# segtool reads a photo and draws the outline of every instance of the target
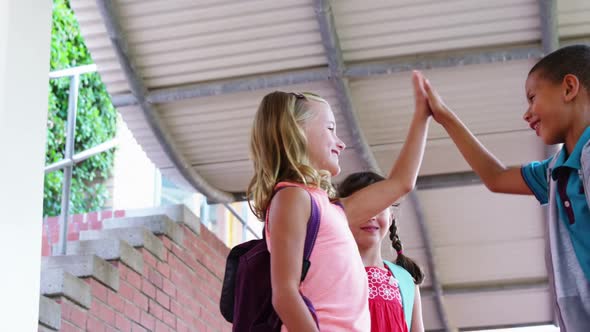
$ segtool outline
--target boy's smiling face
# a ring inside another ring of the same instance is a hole
[[[571,112],[567,112],[567,104],[564,98],[566,86],[563,84],[557,84],[545,78],[538,72],[533,72],[528,76],[525,86],[528,108],[523,117],[528,123],[531,129],[535,130],[536,134],[548,145],[560,143],[564,143],[572,122]]]

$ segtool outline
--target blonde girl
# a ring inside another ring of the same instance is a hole
[[[272,92],[263,98],[254,120],[251,141],[251,150],[255,174],[248,188],[249,201],[256,216],[266,222],[265,235],[271,258],[272,303],[283,324],[282,331],[370,331],[367,278],[359,252],[348,225],[363,222],[380,212],[413,189],[423,154],[430,113],[423,89],[423,80],[420,73],[413,72],[416,108],[408,135],[399,157],[386,179],[367,187],[340,201],[334,201],[335,193],[330,178],[340,173],[339,158],[346,145],[337,137],[335,117],[329,104],[319,96],[307,93]],[[303,266],[303,251],[307,226],[312,210],[312,201],[319,207],[320,227],[310,259],[311,263],[304,280],[300,283]],[[315,314],[310,311],[302,296],[308,298],[315,309]]]

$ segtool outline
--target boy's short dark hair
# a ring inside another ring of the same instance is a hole
[[[588,90],[590,87],[590,45],[578,44],[561,48],[547,55],[537,62],[529,72],[529,76],[536,72],[543,78],[551,81],[555,83],[561,83],[566,74],[570,74],[575,75],[583,86]]]

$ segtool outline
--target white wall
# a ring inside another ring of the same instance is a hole
[[[41,252],[43,176],[48,96],[48,85],[50,33],[52,2],[48,0],[1,0],[0,5],[0,200],[1,217],[0,226],[3,235],[0,241],[0,262],[2,269],[0,276],[0,307],[2,331],[36,331],[38,323],[39,285]]]
[[[115,154],[114,171],[113,209],[131,209],[148,208],[156,206],[155,201],[158,195],[159,185],[156,180],[159,175],[154,165],[147,157],[145,153],[135,140],[127,126],[119,116],[117,123],[117,132],[118,146]]]

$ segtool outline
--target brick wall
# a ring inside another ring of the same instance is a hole
[[[92,296],[90,307],[87,309],[63,297],[54,298],[61,306],[61,331],[197,331],[201,332],[216,331],[231,331],[231,325],[224,320],[219,312],[218,304],[226,257],[229,250],[214,234],[201,225],[199,234],[195,233],[183,224],[184,239],[179,245],[163,234],[158,236],[166,250],[161,260],[144,248],[137,248],[143,257],[143,270],[140,274],[118,260],[109,262],[119,270],[119,287],[117,292],[92,278],[83,278],[90,287]]]
[[[69,216],[68,226],[67,241],[79,240],[79,232],[87,230],[98,230],[102,229],[102,220],[108,219],[125,217],[125,210],[106,210],[104,211],[100,211],[81,214],[77,214]],[[47,217],[43,218],[42,245],[42,256],[50,256],[52,252],[51,247],[59,242],[59,219],[58,215],[53,217]]]

